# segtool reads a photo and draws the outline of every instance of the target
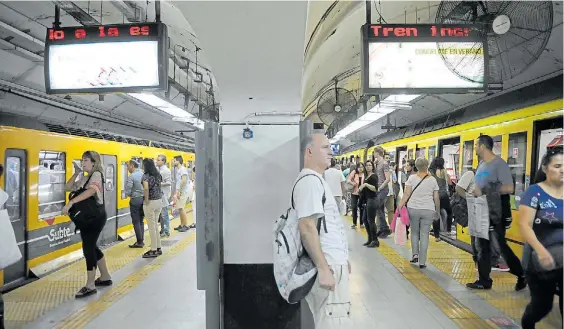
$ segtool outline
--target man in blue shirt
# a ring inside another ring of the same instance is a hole
[[[518,291],[524,289],[527,284],[525,278],[523,269],[520,261],[508,245],[505,238],[506,230],[510,227],[511,221],[511,210],[509,200],[509,196],[514,190],[513,178],[509,167],[503,159],[493,153],[494,141],[489,135],[481,135],[477,140],[475,145],[476,155],[480,158],[481,162],[478,167],[475,176],[475,187],[473,195],[477,197],[482,195],[486,196],[488,205],[490,225],[490,230],[496,232],[499,244],[502,254],[510,269],[510,273],[517,276],[518,280],[514,290]],[[490,241],[482,238],[476,238],[479,245],[478,264],[479,280],[465,285],[471,289],[491,289],[493,281],[490,277],[491,269]]]
[[[126,184],[126,195],[130,197],[130,214],[136,237],[136,242],[128,247],[132,248],[144,248],[144,225],[143,221],[144,217],[143,207],[144,191],[141,181],[143,173],[139,167],[140,163],[133,159],[127,163],[127,169],[130,174],[127,179]]]

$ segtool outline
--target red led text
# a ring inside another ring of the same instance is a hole
[[[87,29],[81,28],[77,28],[74,32],[74,39],[84,39],[88,37],[93,38],[97,38],[116,37],[120,36],[120,30],[115,27],[111,27],[99,26],[97,33],[92,30],[87,31]],[[150,26],[133,26],[126,30],[121,30],[130,36],[148,36],[150,33]],[[64,40],[66,37],[64,30],[59,30],[49,29],[48,36],[49,40]],[[72,31],[66,30],[68,32],[72,35]]]
[[[465,37],[469,36],[470,30],[469,28],[455,27],[443,27],[431,26],[429,31],[421,30],[420,32],[421,27],[386,27],[379,25],[370,26],[375,37],[416,37],[420,36],[447,37]]]

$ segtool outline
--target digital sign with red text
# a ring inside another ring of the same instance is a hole
[[[167,35],[166,26],[161,23],[140,23],[134,24],[49,28],[46,35],[45,58],[45,82],[47,93],[98,93],[135,92],[165,90],[168,82],[167,69],[168,58],[166,54],[167,48]]]
[[[365,94],[384,94],[405,93],[416,94],[423,93],[427,94],[438,93],[480,93],[486,91],[487,81],[487,46],[484,35],[477,25],[406,24],[367,24],[361,28],[363,44],[361,69],[363,90]]]

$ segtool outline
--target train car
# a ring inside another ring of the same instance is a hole
[[[46,125],[50,128],[43,131],[7,126],[0,126],[0,157],[4,166],[4,179],[0,183],[10,198],[6,205],[23,257],[19,262],[0,272],[0,286],[16,286],[31,277],[38,276],[61,266],[80,257],[81,241],[69,217],[61,215],[61,209],[69,198],[64,188],[65,183],[74,173],[74,163],[80,164],[82,153],[88,150],[95,150],[101,155],[105,172],[105,191],[104,195],[106,211],[108,216],[107,223],[100,237],[99,244],[109,244],[129,235],[132,229],[131,218],[129,214],[129,200],[125,193],[125,185],[128,174],[126,162],[133,158],[156,158],[160,153],[167,157],[167,164],[174,174],[175,169],[171,165],[172,157],[179,155],[183,157],[185,165],[191,168],[195,160],[195,154],[186,149],[137,139],[96,132],[50,125]]]
[[[527,188],[539,167],[540,160],[546,151],[547,147],[562,145],[563,131],[563,99],[552,101],[506,112],[444,128],[427,131],[419,134],[388,141],[381,141],[377,137],[377,143],[383,147],[397,164],[400,171],[404,159],[415,159],[422,156],[430,160],[437,156],[442,156],[445,160],[445,166],[452,180],[456,182],[460,176],[469,170],[478,166],[478,159],[474,150],[475,141],[482,134],[490,135],[494,140],[494,153],[506,160],[511,169],[515,185],[515,192],[511,197],[513,224],[507,232],[506,237],[512,249],[520,256],[524,240],[519,231],[517,223],[519,219],[518,215],[519,195]],[[456,237],[452,242],[463,249],[470,250],[470,237],[467,229],[457,225]],[[360,150],[353,150],[338,157],[346,157],[352,155],[357,156]],[[373,148],[370,148],[367,153],[371,156]],[[449,239],[453,237],[445,236]]]

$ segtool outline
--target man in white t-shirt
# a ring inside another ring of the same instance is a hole
[[[325,180],[329,186],[332,192],[338,207],[340,213],[344,213],[345,209],[342,208],[341,202],[345,193],[345,178],[342,171],[336,168],[336,163],[335,159],[331,159],[331,163],[330,168],[325,171],[323,176]]]
[[[304,151],[304,167],[298,176],[294,191],[294,203],[299,221],[299,228],[302,242],[318,271],[317,279],[310,292],[305,298],[313,315],[316,329],[348,329],[354,327],[350,316],[351,306],[349,288],[349,276],[351,268],[348,259],[348,242],[344,224],[329,184],[323,179],[322,175],[331,162],[332,154],[330,143],[326,136],[322,134],[314,134],[301,143]],[[325,225],[321,225],[321,229],[318,234],[317,225],[318,219],[325,216]],[[325,194],[325,203],[322,201]]]
[[[179,211],[180,219],[180,225],[174,229],[180,232],[185,232],[190,229],[187,224],[187,216],[184,209],[187,203],[189,197],[190,182],[187,168],[183,164],[183,158],[180,156],[175,156],[173,159],[173,164],[176,168],[176,176],[175,180],[176,184],[175,193],[173,199],[175,202],[175,209]]]

